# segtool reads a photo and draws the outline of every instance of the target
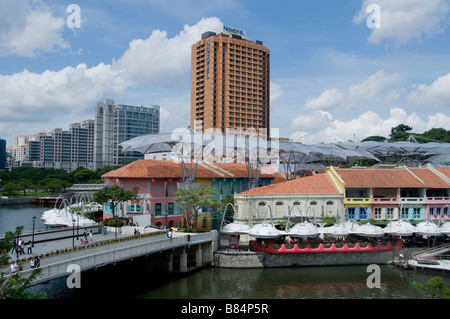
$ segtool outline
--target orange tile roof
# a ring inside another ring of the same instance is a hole
[[[181,178],[181,170],[178,162],[154,160],[137,160],[127,165],[115,170],[102,175],[103,178]],[[195,178],[247,178],[248,176],[247,169],[245,164],[227,163],[212,163],[201,162],[197,167]],[[274,182],[278,182],[283,181],[283,176],[278,173],[272,174],[261,173],[261,177],[266,178],[274,178]]]
[[[446,188],[450,187],[450,184],[427,168],[409,168],[410,171],[419,178],[423,181],[425,182],[426,187],[431,188]],[[449,172],[450,174],[450,169]]]
[[[435,169],[447,177],[450,178],[450,167],[434,167]]]
[[[251,195],[274,194],[340,194],[330,177],[327,173],[322,173],[317,175],[299,178],[291,181],[283,182],[257,188],[249,190],[241,194]]]
[[[345,183],[345,187],[350,188],[360,187],[365,188],[380,188],[417,187],[448,187],[448,184],[434,174],[427,168],[411,168],[397,167],[399,168],[385,169],[362,168],[354,169],[334,169],[341,177]]]

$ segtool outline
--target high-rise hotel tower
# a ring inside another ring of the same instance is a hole
[[[193,45],[191,51],[191,128],[198,132],[210,132],[214,129],[218,132],[241,135],[254,131],[262,137],[267,137],[270,131],[270,50],[259,41],[253,42],[245,38],[245,31],[223,26],[219,33],[210,31],[202,34],[202,39]]]

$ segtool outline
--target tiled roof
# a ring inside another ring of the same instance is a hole
[[[270,185],[249,190],[243,193],[247,195],[277,194],[338,194],[339,192],[335,186],[333,182],[327,173],[323,173],[317,175],[299,178],[291,181],[283,182]]]
[[[376,188],[421,187],[430,187],[435,188],[444,187],[448,187],[449,185],[435,174],[427,168],[414,168],[396,167],[398,168],[386,169],[361,168],[353,169],[335,169],[345,183],[345,187],[350,188],[354,188],[358,187],[365,188]]]
[[[115,170],[102,175],[103,178],[181,178],[180,166],[178,162],[153,160],[137,160],[127,165]],[[209,163],[203,162],[198,164],[195,176],[197,178],[247,178],[248,174],[247,169],[245,164],[227,163]],[[283,181],[283,176],[278,173],[261,173],[261,177],[274,178],[274,182],[278,182]]]
[[[450,178],[450,167],[435,167],[435,169],[447,177]]]
[[[446,188],[450,187],[450,184],[440,177],[428,168],[409,168],[410,171],[419,178],[425,183],[426,187],[431,188]],[[447,173],[450,173],[450,169],[449,172]]]
[[[179,163],[171,161],[145,160],[137,160],[127,165],[115,170],[102,175],[103,178],[181,178],[181,172]],[[201,178],[208,178],[219,177],[221,176],[199,165],[197,165],[196,177]]]

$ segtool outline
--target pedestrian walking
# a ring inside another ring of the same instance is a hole
[[[27,254],[32,254],[32,245],[31,240],[30,240],[27,245]]]
[[[89,235],[89,239],[92,243],[93,237],[92,230],[90,230]]]

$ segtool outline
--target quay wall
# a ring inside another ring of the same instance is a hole
[[[393,261],[395,255],[398,255],[400,249],[393,249],[395,250],[364,252],[332,252],[300,253],[296,254],[292,253],[284,253],[272,254],[260,252],[248,251],[216,251],[214,255],[213,265],[216,267],[229,268],[262,268],[316,266],[360,265],[379,264],[387,264]]]

